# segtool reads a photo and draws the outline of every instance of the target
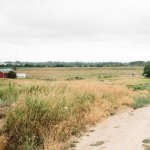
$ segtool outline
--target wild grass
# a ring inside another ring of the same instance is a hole
[[[148,83],[143,83],[145,84],[132,85],[128,85],[128,87],[133,89],[134,91],[141,90],[150,90],[150,84]]]
[[[26,147],[31,147],[32,149],[40,147],[42,149],[48,150],[49,149],[60,149],[62,146],[71,136],[80,134],[80,132],[85,130],[87,124],[93,124],[101,118],[113,114],[120,106],[125,105],[130,105],[132,102],[135,95],[133,91],[123,86],[104,84],[95,81],[91,82],[83,81],[65,81],[63,82],[56,82],[37,84],[32,85],[28,86],[23,86],[15,106],[9,111],[7,115],[6,120],[3,131],[5,133],[7,133],[9,139],[8,140],[7,149],[22,149]]]
[[[5,149],[24,150],[44,149],[45,150],[56,150],[65,149],[68,140],[73,136],[80,136],[81,132],[85,131],[87,126],[94,124],[98,121],[107,116],[113,115],[120,107],[125,105],[129,106],[137,99],[138,91],[128,88],[129,83],[133,84],[131,85],[145,84],[147,81],[140,77],[131,78],[132,69],[137,73],[142,73],[141,68],[70,68],[47,68],[41,69],[32,69],[23,70],[23,72],[27,73],[32,79],[1,80],[0,85],[0,97],[3,102],[7,101],[14,104],[10,108],[6,116],[6,120],[0,137],[0,141],[5,139],[2,145]],[[127,74],[127,76],[123,75]],[[80,77],[82,77],[83,81]]]
[[[133,108],[135,109],[144,107],[150,104],[150,96],[140,96],[142,97],[138,97],[132,105]]]
[[[102,80],[104,77],[104,79],[117,77],[124,76],[131,76],[132,74],[132,72],[139,75],[143,73],[143,67],[91,67],[93,68],[87,67],[79,67],[71,68],[67,67],[69,68],[27,68],[19,69],[18,72],[22,72],[27,74],[29,78],[38,79],[54,79],[60,81],[65,80],[68,78],[78,76],[76,77],[81,77],[85,79],[92,80],[96,80],[98,76],[100,76]]]
[[[10,82],[6,84],[1,83],[0,88],[0,103],[1,107],[3,105],[9,105],[17,100],[19,94],[19,90],[15,87],[13,83]]]
[[[150,139],[145,139],[141,142],[143,142],[144,149],[146,150],[150,150]]]
[[[144,139],[142,142],[145,144],[149,144],[150,143],[150,139]]]

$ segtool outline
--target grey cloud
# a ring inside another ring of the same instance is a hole
[[[108,0],[103,1],[93,0],[89,1],[85,0],[76,1],[72,0],[53,0],[49,1],[47,0],[39,1],[41,0],[34,1],[36,0],[27,1],[23,0],[19,1],[15,0],[14,2],[7,1],[3,6],[4,7],[2,13],[7,19],[11,26],[10,32],[8,29],[8,32],[4,30],[0,32],[8,35],[6,36],[12,35],[17,36],[44,36],[46,37],[63,36],[67,35],[72,36],[76,36],[102,34],[150,34],[150,15],[149,6],[150,2],[147,0],[141,1],[143,0],[129,0],[125,1],[115,0],[114,1]]]
[[[0,0],[0,59],[7,60],[15,60],[14,53],[18,50],[20,60],[40,61],[41,60],[48,61],[46,60],[75,61],[101,61],[134,60],[139,59],[146,60],[150,60],[150,8],[149,10],[150,0],[76,0],[5,0]]]

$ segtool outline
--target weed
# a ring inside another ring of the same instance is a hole
[[[142,142],[146,144],[150,143],[150,139],[144,139]]]
[[[146,150],[150,150],[150,139],[145,139],[141,142],[143,142],[144,149]]]
[[[6,105],[8,105],[16,101],[18,97],[19,93],[19,91],[15,86],[14,84],[9,82],[10,83],[0,87],[0,104],[1,106]]]
[[[133,89],[134,91],[141,90],[149,90],[150,88],[150,84],[149,84],[145,83],[147,84],[143,84],[133,85],[128,85],[128,87]]]
[[[149,104],[150,104],[150,97],[148,96],[143,96],[138,98],[137,98],[133,104],[132,105],[132,106],[134,109],[141,108]]]
[[[35,137],[34,136],[32,137],[26,137],[26,139],[23,145],[23,150],[37,150],[36,144],[35,141]]]

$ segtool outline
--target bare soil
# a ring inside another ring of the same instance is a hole
[[[146,107],[134,110],[132,109],[128,109],[117,114],[111,117],[110,117],[102,122],[97,124],[95,127],[90,128],[89,132],[84,135],[80,138],[78,139],[79,143],[76,144],[76,148],[73,149],[78,150],[144,150],[142,140],[150,138],[150,106],[147,107]]]

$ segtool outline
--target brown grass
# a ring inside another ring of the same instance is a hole
[[[0,138],[0,150],[4,150],[7,144],[7,140],[8,140],[7,136],[1,135]]]
[[[21,69],[17,71],[21,72],[26,73],[29,77],[37,79],[55,79],[61,81],[61,80],[65,80],[69,77],[78,76],[85,78],[83,79],[93,80],[98,79],[100,76],[100,79],[104,77],[121,77],[131,76],[132,72],[136,73],[137,74],[142,74],[143,70],[143,67],[102,67],[98,68],[94,67],[90,68],[91,67],[82,68],[84,67],[76,67],[74,68],[33,68],[35,69],[31,68]]]
[[[17,101],[10,111],[7,115],[6,119],[6,123],[4,127],[4,133],[8,133],[8,141],[7,145],[12,144],[12,137],[18,142],[13,143],[18,149],[24,145],[31,146],[31,141],[27,142],[25,137],[31,137],[27,140],[35,136],[37,140],[36,142],[44,138],[43,145],[45,150],[58,150],[68,143],[68,140],[73,136],[79,136],[81,132],[86,131],[87,125],[92,125],[104,118],[108,116],[112,115],[121,107],[125,105],[130,106],[133,102],[135,98],[141,93],[128,88],[127,86],[132,80],[132,84],[147,82],[143,78],[139,76],[134,78],[130,76],[123,76],[132,72],[132,68],[124,69],[126,68],[74,68],[76,69],[68,68],[43,68],[45,69],[22,70],[31,76],[35,79],[28,79],[20,80],[22,79],[10,80],[1,80],[6,84],[13,83],[17,87],[16,90],[18,90],[20,94],[19,95]],[[68,77],[74,75],[78,75],[83,76],[84,80],[74,81],[64,81]],[[57,81],[49,81],[45,80],[44,79],[56,77]],[[139,73],[142,72],[140,67],[133,69]],[[102,81],[97,78],[99,74],[102,74]],[[103,77],[108,74],[113,76],[110,78],[105,78]],[[39,80],[35,78],[44,78],[43,80]],[[36,105],[39,101],[41,105]],[[43,108],[38,107],[43,104]],[[39,75],[44,74],[44,77]],[[149,92],[143,92],[144,94]],[[21,113],[18,113],[18,109]],[[22,128],[19,128],[21,124]],[[34,132],[35,128],[37,132]],[[35,141],[32,141],[34,145]],[[28,118],[32,118],[31,120]]]

